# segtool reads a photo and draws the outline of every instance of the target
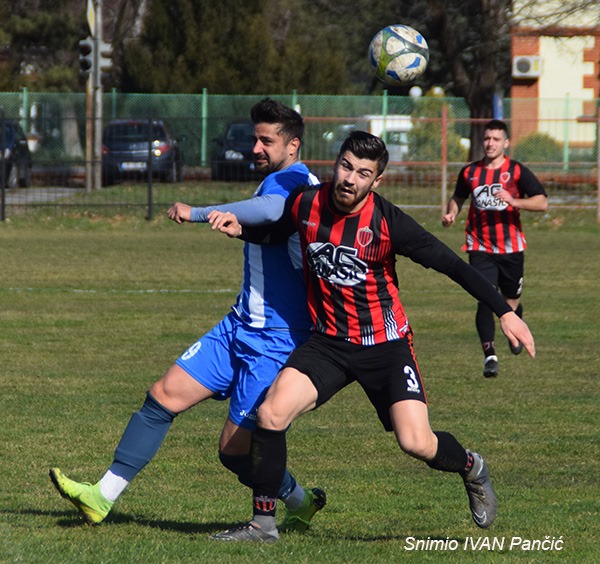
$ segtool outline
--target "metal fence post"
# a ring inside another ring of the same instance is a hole
[[[22,87],[22,102],[20,114],[21,114],[21,127],[25,132],[29,131],[29,95],[27,87]]]
[[[117,90],[114,86],[111,91],[111,118],[112,120],[116,119],[117,111]]]
[[[147,214],[146,219],[151,220],[153,217],[153,173],[152,160],[153,162],[152,153],[152,119],[148,119],[148,146],[147,169]]]
[[[443,215],[447,207],[448,161],[448,149],[447,145],[448,135],[448,104],[442,104],[442,116],[441,147],[441,171],[442,175],[441,180],[441,215]]]
[[[596,145],[597,161],[596,165],[597,169],[597,222],[600,224],[600,105],[597,110],[597,122]]]
[[[203,87],[201,102],[201,121],[202,125],[201,134],[201,165],[206,167],[207,163],[207,117],[208,119],[207,110],[207,89]]]
[[[93,90],[92,83],[92,75],[90,74],[86,81],[86,122],[85,163],[85,190],[87,194],[93,191],[93,162],[94,154],[93,150],[94,138],[94,134],[93,130],[94,126],[94,111],[93,107],[94,101],[92,90]]]
[[[0,128],[1,132],[0,147],[0,221],[5,221],[5,199],[6,177],[5,157],[6,137],[5,116],[4,111],[0,108]]]
[[[387,129],[388,105],[388,90],[384,88],[383,92],[382,105],[383,127],[381,137],[386,144],[388,142],[387,135]]]
[[[565,97],[564,120],[563,133],[564,137],[563,150],[563,170],[568,172],[569,168],[569,157],[570,149],[569,145],[570,123],[569,121],[570,117],[569,115],[570,111],[569,96],[568,92]]]

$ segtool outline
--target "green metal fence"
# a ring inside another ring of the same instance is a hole
[[[430,97],[297,95],[293,93],[271,96],[297,109],[305,118],[306,125],[301,157],[323,179],[330,177],[333,160],[345,135],[353,128],[367,129],[384,138],[390,151],[391,159],[386,182],[390,196],[400,205],[441,206],[451,191],[457,172],[467,159],[471,124],[469,110],[463,99]],[[506,99],[502,114],[513,128],[511,152],[542,177],[554,202],[559,205],[598,206],[598,100],[514,100]],[[79,93],[41,93],[24,91],[16,93],[0,93],[0,108],[7,119],[19,120],[28,138],[33,164],[31,189],[2,189],[2,216],[34,206],[76,205],[67,196],[83,189],[85,164],[86,96]],[[163,119],[168,123],[183,148],[185,183],[210,183],[221,139],[229,122],[249,119],[250,107],[264,96],[196,94],[127,94],[114,91],[103,94],[103,123],[118,119]],[[80,206],[149,206],[166,203],[167,190],[131,189],[128,183],[120,189],[111,188],[101,200],[84,194],[78,201]],[[136,179],[142,188],[147,184],[146,178]],[[113,193],[115,202],[108,201]]]

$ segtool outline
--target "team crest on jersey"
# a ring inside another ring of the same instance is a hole
[[[362,247],[366,247],[373,241],[374,235],[372,230],[367,227],[363,227],[358,230],[356,240],[358,245]]]
[[[503,183],[507,183],[511,178],[511,173],[507,171],[506,171],[502,173],[501,172],[500,179]]]
[[[357,256],[358,251],[355,247],[335,246],[330,242],[314,242],[309,245],[306,250],[307,256],[307,266],[321,278],[327,280],[328,282],[344,286],[353,286],[365,281],[368,269],[368,265]]]

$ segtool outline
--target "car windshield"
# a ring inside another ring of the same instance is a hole
[[[105,139],[110,140],[115,140],[115,139],[133,142],[148,141],[148,124],[144,122],[134,123],[113,124],[106,127],[104,134]],[[163,128],[157,124],[153,124],[152,135],[152,139],[165,139],[165,134]]]
[[[238,124],[231,124],[228,130],[227,135],[227,140],[231,142],[251,142],[254,131],[254,125],[251,123],[242,123]]]

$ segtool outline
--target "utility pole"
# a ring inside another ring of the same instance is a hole
[[[93,75],[92,71],[94,63],[94,42],[92,37],[89,36],[79,42],[79,55],[80,75],[86,76],[86,114],[85,129],[86,133],[85,152],[85,192],[91,192],[93,187],[93,178],[92,174],[93,158],[93,153],[94,103],[92,95],[93,89]]]
[[[102,8],[102,0],[87,0],[87,18],[91,35],[79,42],[79,51],[80,73],[87,77],[86,94],[86,192],[100,189],[102,185],[102,131],[103,127],[102,110],[102,76],[104,71],[109,71],[112,66],[112,45],[103,41]]]
[[[97,190],[101,189],[102,183],[102,164],[101,160],[102,156],[101,152],[102,142],[102,86],[100,64],[100,49],[102,42],[103,31],[102,24],[102,0],[93,0],[95,12],[95,29],[93,33],[94,41],[94,62],[93,77],[94,119],[93,168],[93,188]]]

